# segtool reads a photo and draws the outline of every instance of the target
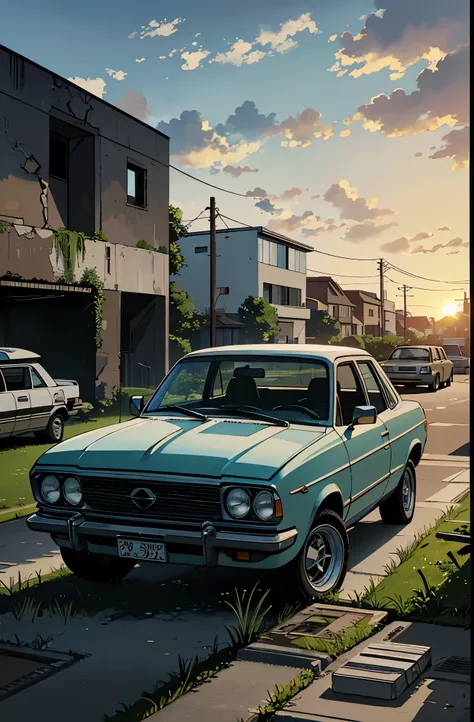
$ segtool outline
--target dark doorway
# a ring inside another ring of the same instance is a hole
[[[161,296],[154,296],[143,294],[122,292],[121,297],[121,384],[126,387],[141,388],[155,388],[160,382],[165,374],[165,351],[167,341],[165,323],[165,298]]]
[[[71,230],[80,231],[91,237],[95,231],[95,180],[94,135],[74,126],[51,117],[50,122],[50,155],[49,159],[50,171],[50,191],[55,207],[52,211],[57,218],[48,219],[53,226],[62,226]]]
[[[81,399],[91,403],[95,402],[95,319],[92,293],[57,290],[58,285],[41,284],[42,288],[33,288],[36,284],[32,283],[23,285],[19,282],[14,286],[0,286],[0,345],[25,349],[40,354],[42,364],[53,378],[76,380],[80,386]]]

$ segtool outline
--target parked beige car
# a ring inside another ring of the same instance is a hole
[[[435,392],[441,387],[450,386],[453,378],[454,366],[447,356],[445,350],[441,347],[425,345],[427,346],[400,346],[395,349],[387,360],[380,364],[393,384],[416,385],[427,385],[429,391]]]

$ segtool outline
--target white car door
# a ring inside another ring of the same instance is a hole
[[[31,416],[31,405],[30,396],[31,380],[28,366],[14,365],[3,367],[3,375],[7,391],[12,394],[15,402],[15,421],[14,434],[29,432]]]
[[[29,371],[31,375],[31,388],[30,392],[31,406],[31,416],[30,431],[42,430],[46,428],[53,409],[53,401],[51,391],[48,387],[45,381],[35,369],[30,366]]]
[[[5,383],[2,372],[0,369],[0,438],[9,436],[13,433],[15,425],[16,404],[13,394],[6,390]]]

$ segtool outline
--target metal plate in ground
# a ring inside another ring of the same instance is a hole
[[[0,701],[64,669],[82,658],[80,655],[64,654],[56,652],[42,651],[10,645],[0,644]]]

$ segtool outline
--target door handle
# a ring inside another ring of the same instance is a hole
[[[387,430],[382,432],[381,433],[381,437],[383,438],[389,436],[389,431]]]
[[[28,396],[19,396],[18,399],[19,402],[28,402],[29,399]]]

